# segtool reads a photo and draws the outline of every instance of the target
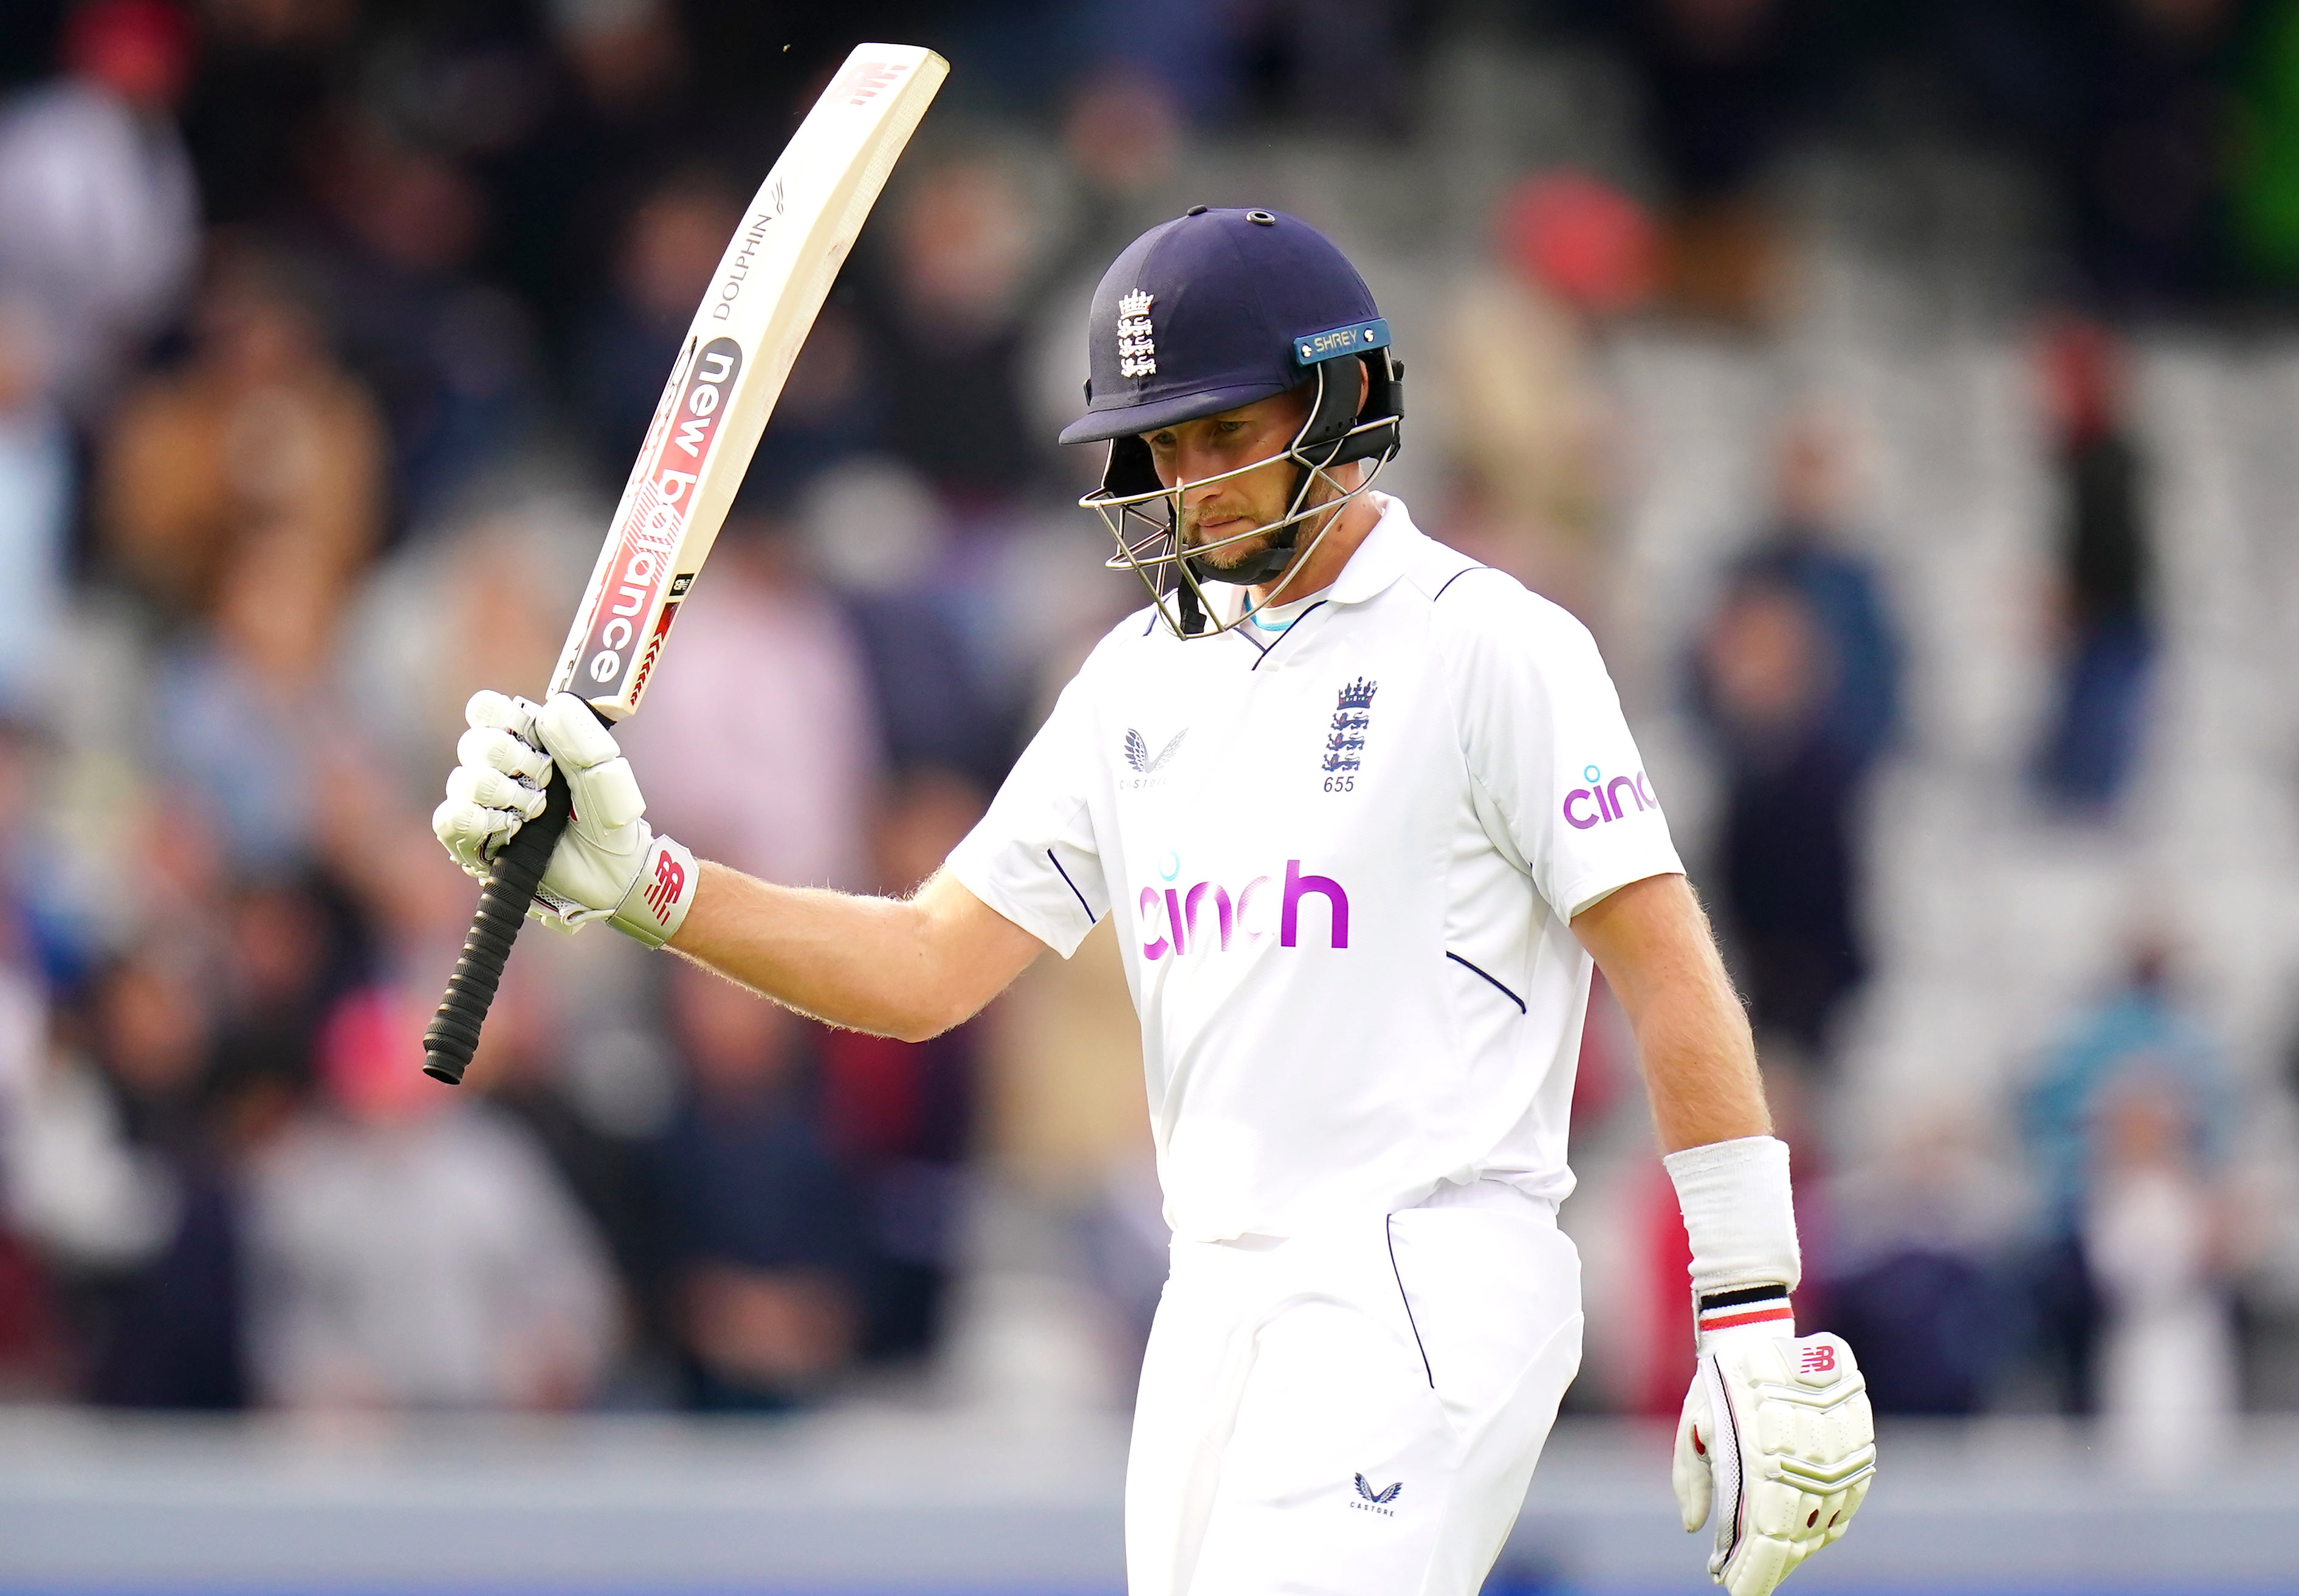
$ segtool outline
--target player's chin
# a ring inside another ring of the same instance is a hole
[[[1194,556],[1199,567],[1221,573],[1234,569],[1261,553],[1269,544],[1269,535],[1246,536],[1258,523],[1243,517],[1201,524],[1192,528],[1187,540],[1192,550],[1204,550]],[[1233,537],[1243,541],[1228,543]]]

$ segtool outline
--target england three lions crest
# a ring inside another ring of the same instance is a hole
[[[1116,337],[1120,375],[1128,378],[1152,376],[1158,372],[1153,331],[1149,314],[1156,296],[1139,290],[1123,296],[1119,302]]]
[[[1379,684],[1361,677],[1339,689],[1336,710],[1331,719],[1322,764],[1325,791],[1353,791],[1355,774],[1359,770],[1370,726],[1370,711]]]

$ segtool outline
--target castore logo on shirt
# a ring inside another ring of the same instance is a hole
[[[1632,777],[1620,776],[1604,781],[1599,767],[1592,764],[1584,769],[1581,778],[1589,785],[1570,791],[1563,802],[1563,814],[1568,824],[1579,831],[1623,818],[1623,794],[1633,802],[1638,813],[1659,808],[1645,772],[1640,769]]]
[[[1299,943],[1302,901],[1312,896],[1324,900],[1329,946],[1337,951],[1349,947],[1349,910],[1348,895],[1336,879],[1303,872],[1299,860],[1288,860],[1282,891],[1269,876],[1257,876],[1234,895],[1223,885],[1202,881],[1190,886],[1142,887],[1139,896],[1142,957],[1150,960],[1196,952],[1227,952],[1234,943],[1248,947],[1273,934],[1266,923],[1255,924],[1257,911],[1265,916],[1272,895],[1278,900],[1276,935],[1282,947],[1292,948]],[[1169,851],[1161,861],[1158,875],[1168,882],[1179,882],[1179,857]]]

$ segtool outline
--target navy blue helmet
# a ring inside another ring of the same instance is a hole
[[[1089,319],[1087,412],[1061,433],[1063,444],[1108,443],[1103,486],[1080,502],[1102,514],[1120,550],[1111,565],[1140,573],[1168,620],[1184,636],[1205,632],[1203,580],[1256,585],[1272,581],[1296,561],[1299,525],[1319,517],[1319,537],[1339,504],[1362,492],[1401,444],[1402,369],[1390,350],[1389,330],[1360,275],[1335,245],[1308,223],[1273,211],[1199,208],[1147,231],[1119,255],[1097,288]],[[1143,434],[1307,387],[1314,390],[1308,416],[1285,452],[1299,476],[1287,516],[1211,545],[1179,548],[1182,483],[1169,489],[1158,480]],[[1269,533],[1269,545],[1240,565],[1215,568],[1202,555]],[[1357,459],[1375,462],[1359,483],[1345,487],[1324,473]],[[1178,599],[1181,619],[1166,608],[1167,597]]]

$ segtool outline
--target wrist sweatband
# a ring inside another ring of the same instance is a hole
[[[651,948],[660,948],[676,933],[693,901],[700,876],[697,862],[692,852],[667,836],[657,836],[650,846],[635,880],[609,920],[613,927]]]
[[[1663,1160],[1675,1187],[1692,1254],[1690,1270],[1697,1346],[1705,1348],[1718,1335],[1795,1335],[1789,1293],[1801,1280],[1801,1268],[1786,1144],[1769,1135],[1708,1143],[1666,1155]]]

